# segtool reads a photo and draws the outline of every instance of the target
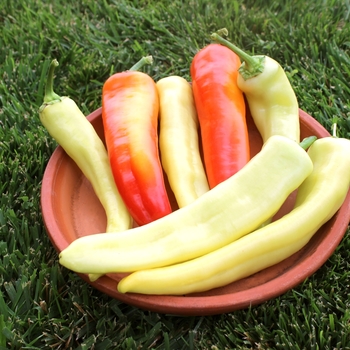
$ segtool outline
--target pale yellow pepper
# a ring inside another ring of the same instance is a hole
[[[57,60],[53,60],[50,67],[43,104],[39,110],[39,116],[42,123],[49,133],[73,160],[82,172],[90,182],[106,213],[107,219],[106,232],[114,231],[113,232],[129,229],[132,225],[132,219],[122,199],[114,181],[109,162],[107,151],[102,141],[92,125],[85,116],[74,101],[70,98],[65,96],[61,97],[53,91],[53,78],[54,70],[58,65]]]
[[[160,121],[159,144],[162,165],[166,173],[171,188],[175,196],[177,203],[180,208],[185,206],[191,203],[209,190],[209,186],[200,153],[198,132],[199,126],[191,85],[184,78],[177,76],[171,76],[160,79],[156,84],[159,93],[160,111]]]
[[[279,136],[273,136],[264,145],[261,151],[238,172],[209,191],[204,194],[191,204],[151,223],[120,233],[97,234],[79,238],[73,242],[64,250],[60,253],[59,260],[62,265],[76,272],[87,273],[127,272],[169,265],[195,258],[220,248],[255,230],[270,217],[277,212],[290,193],[300,186],[307,176],[311,173],[313,166],[309,156],[299,144],[285,137]],[[204,270],[210,268],[203,265]]]
[[[300,141],[299,107],[297,98],[288,78],[285,72],[279,63],[270,57],[262,55],[250,56],[242,50],[216,33],[212,33],[211,37],[214,41],[227,47],[237,54],[243,62],[239,70],[237,81],[238,86],[243,92],[247,100],[251,114],[256,126],[260,133],[264,142],[273,135],[280,135],[288,137],[297,142]],[[227,35],[227,30],[223,29],[218,32]]]
[[[308,153],[314,165],[314,170],[301,185],[298,191],[295,207],[291,212],[280,219],[218,250],[193,260],[167,267],[136,272],[121,280],[118,286],[118,290],[123,293],[130,292],[149,294],[167,294],[178,295],[209,290],[218,287],[223,286],[250,275],[282,261],[298,251],[307,244],[317,230],[335,214],[344,201],[350,187],[350,140],[327,137],[317,140],[310,148]]]

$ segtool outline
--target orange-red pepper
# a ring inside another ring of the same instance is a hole
[[[210,187],[214,187],[234,174],[244,166],[250,160],[250,151],[248,133],[246,121],[246,107],[243,93],[237,86],[238,69],[241,64],[239,57],[229,49],[218,44],[209,44],[197,53],[194,57],[190,68],[194,95],[200,126],[205,167]]]
[[[128,71],[117,73],[108,78],[103,87],[102,96],[102,115],[107,149],[114,178],[120,193],[127,207],[137,224],[142,225],[169,214],[172,210],[165,187],[164,178],[158,150],[158,124],[159,102],[155,81],[147,74],[136,70],[145,62],[141,61]]]

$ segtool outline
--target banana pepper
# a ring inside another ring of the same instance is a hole
[[[106,232],[113,232],[122,231],[131,227],[132,223],[131,217],[125,205],[115,184],[109,163],[107,152],[105,147],[92,125],[81,111],[73,100],[66,96],[61,97],[53,91],[53,80],[54,70],[58,65],[57,59],[51,62],[45,90],[44,102],[39,110],[39,115],[41,122],[50,134],[74,161],[91,184],[106,213],[107,219],[107,225]]]
[[[156,83],[159,96],[160,112],[159,145],[162,165],[167,175],[170,186],[175,196],[177,203],[180,208],[189,204],[208,191],[209,187],[206,175],[202,161],[199,147],[198,132],[199,125],[191,86],[184,78],[177,76],[171,76],[161,79]]]
[[[204,194],[192,203],[160,219],[143,226],[134,228],[117,234],[109,233],[102,233],[79,238],[73,242],[64,250],[60,253],[59,262],[64,266],[74,271],[84,273],[92,273],[129,272],[174,264],[201,256],[226,245],[253,231],[277,212],[290,193],[300,186],[307,176],[311,173],[313,166],[309,156],[299,144],[285,137],[276,135],[267,141],[260,152],[255,156],[238,172],[209,191]],[[201,265],[206,269],[211,266]]]
[[[307,151],[315,168],[298,189],[295,206],[291,212],[280,219],[218,250],[193,260],[172,266],[150,270],[138,271],[122,279],[118,286],[119,292],[134,292],[148,294],[167,294],[180,295],[195,292],[205,291],[231,283],[280,262],[295,253],[307,244],[317,230],[335,214],[344,201],[349,190],[350,182],[350,140],[327,137],[315,141]]]
[[[267,56],[258,55],[254,56],[249,55],[233,44],[223,38],[217,33],[212,33],[211,38],[215,41],[227,47],[237,54],[244,61],[240,67],[237,82],[238,86],[245,94],[251,114],[257,128],[261,135],[264,142],[273,135],[280,135],[288,137],[297,142],[300,141],[299,109],[297,98],[293,89],[283,69],[277,61]],[[221,32],[227,35],[227,30],[222,28]]]
[[[227,179],[241,169],[250,159],[250,149],[246,116],[246,106],[243,93],[239,88],[237,82],[238,69],[241,63],[239,56],[222,45],[216,44],[209,44],[198,52],[193,58],[190,69],[195,103],[199,121],[205,167],[210,188]]]
[[[143,64],[151,62],[153,57],[147,55],[127,71],[114,74],[107,79],[103,86],[102,95],[102,116],[107,148],[113,175],[121,195],[129,211],[137,224],[142,225],[169,214],[172,210],[165,187],[163,172],[160,161],[158,146],[158,126],[159,98],[155,82],[148,74],[137,71]]]

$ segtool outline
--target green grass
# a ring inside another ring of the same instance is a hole
[[[143,311],[110,298],[91,287],[74,274],[59,265],[57,255],[45,232],[40,209],[40,189],[44,169],[56,145],[39,122],[38,109],[42,102],[46,71],[52,58],[57,58],[60,63],[55,82],[56,93],[72,97],[86,114],[101,106],[101,85],[111,73],[128,69],[143,55],[152,54],[156,63],[143,69],[156,79],[176,73],[189,79],[189,66],[196,51],[208,43],[210,33],[223,27],[229,29],[229,39],[250,53],[266,54],[279,61],[286,71],[296,92],[301,107],[329,130],[333,122],[338,122],[339,136],[350,138],[350,4],[348,0],[305,1],[301,0],[274,1],[268,0],[164,1],[98,1],[78,0],[74,2],[29,0],[3,0],[0,5],[0,185],[1,192],[0,203],[0,349],[291,349],[350,349],[350,237],[348,231],[334,254],[318,271],[299,286],[279,297],[253,308],[210,317],[180,317]]]

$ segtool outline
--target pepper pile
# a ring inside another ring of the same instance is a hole
[[[214,32],[211,37],[216,43],[209,44],[196,54],[190,67],[192,86],[182,77],[170,76],[155,82],[148,74],[137,71],[143,64],[152,62],[150,57],[143,59],[128,71],[114,74],[105,82],[102,92],[102,115],[106,140],[106,149],[72,100],[56,95],[52,88],[53,71],[58,61],[53,61],[50,72],[43,106],[40,110],[40,119],[49,132],[76,162],[91,183],[107,214],[108,222],[106,232],[78,238],[59,254],[59,260],[62,265],[76,272],[89,274],[91,281],[106,273],[128,273],[117,286],[119,292],[179,295],[207,290],[225,285],[248,276],[285,259],[301,249],[325,222],[335,214],[344,201],[350,186],[350,140],[333,137],[328,137],[317,140],[313,137],[300,141],[299,111],[297,98],[281,66],[274,60],[265,56],[250,56]],[[249,146],[245,99],[264,144],[261,151],[251,158]],[[298,190],[295,204],[290,213],[275,221],[270,220],[294,190]],[[180,209],[172,210],[165,187],[165,173]],[[132,218],[139,226],[131,228]]]

